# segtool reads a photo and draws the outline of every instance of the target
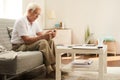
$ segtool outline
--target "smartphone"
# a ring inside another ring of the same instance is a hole
[[[56,32],[56,30],[53,30],[53,32]]]

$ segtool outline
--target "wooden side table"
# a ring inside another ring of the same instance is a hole
[[[106,41],[103,43],[107,45],[107,53],[114,54],[116,56],[117,51],[116,48],[116,41]]]

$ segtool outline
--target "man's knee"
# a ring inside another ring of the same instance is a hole
[[[52,40],[50,41],[54,43],[54,40]]]
[[[47,45],[48,44],[47,40],[43,39],[38,41],[40,43],[38,44]]]

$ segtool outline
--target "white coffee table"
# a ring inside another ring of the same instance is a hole
[[[103,48],[98,48],[94,49],[90,48],[92,49],[86,48],[74,49],[70,47],[62,46],[57,47],[56,58],[56,80],[61,80],[61,54],[64,53],[71,53],[72,55],[72,60],[76,59],[75,58],[75,54],[77,53],[78,54],[82,54],[80,53],[84,54],[82,53],[87,54],[98,54],[99,56],[99,65],[98,69],[100,69],[98,71],[99,75],[98,76],[99,80],[104,80],[104,74],[107,73],[107,59],[106,61],[107,55],[107,46],[105,45],[103,45]]]

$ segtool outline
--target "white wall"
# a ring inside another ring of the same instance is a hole
[[[35,2],[39,4],[42,10],[40,15],[38,19],[38,20],[40,23],[40,24],[42,27],[43,29],[45,26],[45,0],[22,0],[22,2],[23,6],[22,4],[23,14],[25,13],[27,5],[32,2]]]
[[[102,37],[109,36],[113,36],[117,42],[118,50],[117,52],[120,53],[120,40],[119,36],[120,32],[120,27],[119,29],[120,23],[119,25],[120,21],[120,0],[46,0],[46,12],[51,9],[56,11],[57,18],[56,22],[63,21],[65,23],[65,27],[70,28],[71,28],[73,33],[72,32],[73,38],[73,43],[83,43],[84,41],[84,33],[85,29],[89,24],[90,29],[92,33],[95,33],[95,36],[98,38],[102,36]],[[49,26],[49,21],[46,16],[46,26]]]

